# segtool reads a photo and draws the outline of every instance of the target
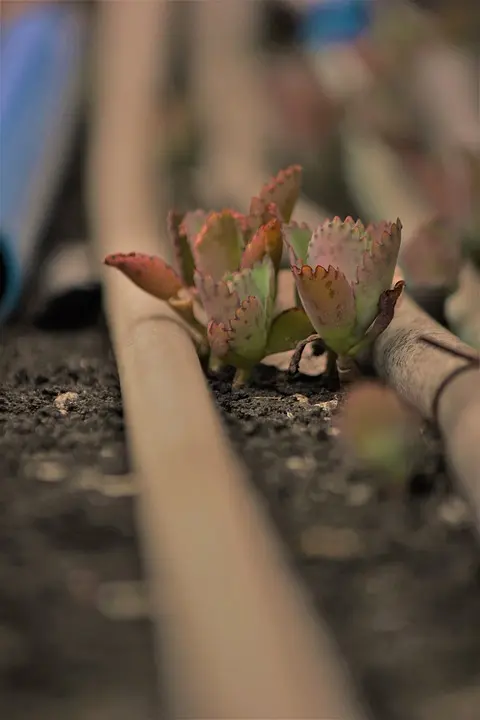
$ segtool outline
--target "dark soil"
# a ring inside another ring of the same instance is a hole
[[[134,533],[132,486],[125,449],[121,398],[114,360],[102,326],[72,334],[53,334],[18,326],[3,332],[0,371],[0,666],[3,715],[11,720],[96,720],[146,720],[154,717],[155,705],[152,636],[141,606],[128,599],[128,586],[109,586],[120,607],[116,617],[98,601],[106,583],[140,580],[142,575]],[[304,377],[292,382],[272,368],[260,368],[252,388],[231,392],[228,374],[210,381],[231,437],[250,470],[253,482],[266,495],[279,528],[321,612],[325,614],[352,668],[381,720],[472,720],[477,715],[480,672],[480,633],[476,630],[480,597],[479,555],[467,520],[449,493],[439,442],[430,433],[426,435],[424,461],[411,487],[390,499],[379,497],[378,485],[363,476],[348,480],[330,422],[338,396],[321,388],[321,382]],[[53,404],[58,394],[77,393],[65,406],[65,415]]]
[[[0,332],[0,715],[11,720],[148,720],[157,717],[152,633],[142,602],[142,570],[134,529],[135,485],[129,472],[119,383],[114,360],[103,323],[72,333],[42,331],[20,322]],[[321,611],[327,617],[354,674],[364,688],[379,720],[474,720],[480,707],[479,552],[461,502],[451,494],[440,443],[430,431],[426,433],[423,461],[410,487],[382,499],[378,482],[368,477],[349,478],[330,421],[340,396],[323,389],[320,380],[303,377],[291,382],[273,368],[261,367],[251,388],[232,392],[228,373],[209,380],[231,438],[249,469],[253,483],[266,498],[289,551]],[[77,171],[67,186],[49,235],[51,240],[86,235]],[[35,307],[35,292],[26,307]]]

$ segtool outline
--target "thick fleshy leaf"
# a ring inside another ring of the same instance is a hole
[[[167,227],[170,238],[174,248],[177,262],[178,270],[183,280],[184,285],[188,287],[193,285],[194,262],[191,250],[186,234],[180,230],[184,219],[184,215],[172,209],[168,214],[167,219]]]
[[[193,255],[193,249],[198,235],[204,226],[207,220],[208,214],[206,211],[199,209],[186,212],[179,227],[179,231],[187,240],[190,250]]]
[[[308,252],[309,245],[312,237],[312,229],[305,223],[300,224],[293,222],[283,226],[283,234],[284,240],[289,250],[291,264],[300,267],[307,264]]]
[[[263,259],[252,267],[224,277],[230,288],[238,294],[241,302],[251,295],[257,297],[262,304],[265,312],[267,325],[269,325],[273,316],[276,293],[276,275],[272,260],[267,254]]]
[[[371,249],[367,250],[364,254],[357,273],[357,279],[353,286],[355,299],[358,329],[366,330],[376,316],[379,299],[382,293],[390,289],[392,283],[401,242],[401,223],[398,219],[396,223],[382,223],[368,228],[368,232],[373,239]]]
[[[226,359],[230,349],[230,339],[228,326],[221,322],[216,322],[215,320],[211,320],[208,324],[207,329],[207,336],[211,351],[215,357],[223,360]]]
[[[257,297],[249,296],[242,303],[231,320],[229,329],[230,347],[231,352],[245,360],[247,365],[259,362],[265,355],[265,349],[267,341],[267,327],[264,306]]]
[[[377,314],[372,323],[365,332],[360,341],[349,350],[348,355],[354,357],[365,348],[371,345],[389,325],[393,319],[396,306],[405,286],[404,280],[400,280],[395,283],[394,287],[383,292],[380,297],[377,307]]]
[[[337,269],[330,266],[328,270],[320,266],[313,269],[308,265],[301,268],[293,267],[293,272],[302,303],[314,327],[330,349],[339,354],[345,354],[354,343],[355,339],[354,331],[356,319],[355,314],[355,301],[352,289],[344,274]]]
[[[265,255],[269,255],[273,263],[276,272],[278,272],[281,262],[283,247],[282,227],[279,219],[273,219],[265,225],[261,226],[243,252],[241,265],[242,269],[253,267],[258,261],[262,260]]]
[[[127,254],[119,253],[108,255],[104,261],[106,265],[117,268],[137,286],[151,295],[163,300],[168,300],[176,295],[183,287],[181,279],[172,267],[159,257],[145,254],[132,252]]]
[[[267,337],[264,309],[257,298],[250,296],[241,303],[228,323],[220,323],[213,321],[208,324],[207,335],[213,355],[238,368],[250,368],[265,356],[265,348]]]
[[[226,272],[233,272],[239,269],[244,247],[243,235],[237,219],[230,211],[226,210],[219,213],[210,213],[204,226],[198,235],[194,244],[193,251],[196,267],[201,274],[211,276],[216,280],[220,280]]]
[[[290,221],[294,208],[299,197],[302,179],[302,168],[298,165],[293,165],[280,171],[277,175],[264,185],[259,194],[260,199],[268,203],[274,203],[278,208],[282,220],[287,223]]]
[[[216,281],[210,276],[203,276],[197,270],[194,274],[194,282],[204,309],[208,319],[218,323],[227,323],[241,303],[241,300],[238,293],[227,284],[225,280]]]
[[[258,197],[252,197],[250,205],[249,213],[246,219],[248,231],[245,236],[248,243],[257,231],[264,225],[274,219],[282,220],[278,207],[273,203],[269,203],[265,200]]]
[[[272,261],[267,254],[262,259],[256,263],[250,268],[245,268],[236,272],[227,273],[222,277],[232,291],[237,293],[241,301],[245,300],[249,295],[256,295],[264,302],[275,295],[275,273]]]
[[[284,311],[277,316],[271,325],[265,355],[288,351],[296,348],[299,342],[314,334],[314,328],[308,316],[302,308],[293,307]]]
[[[320,225],[313,233],[308,250],[306,263],[312,267],[319,265],[323,267],[333,266],[341,270],[349,282],[357,280],[357,272],[365,252],[368,248],[369,240],[365,229],[361,221],[354,221],[350,216],[343,220],[336,216],[333,220],[329,220]]]

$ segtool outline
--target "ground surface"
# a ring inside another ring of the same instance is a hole
[[[19,327],[2,332],[0,364],[0,670],[3,714],[11,720],[132,720],[151,720],[155,711],[152,641],[142,602],[141,569],[135,541],[132,497],[135,491],[125,451],[121,399],[114,361],[102,326],[72,334],[50,334]],[[338,398],[307,377],[290,384],[274,368],[262,368],[252,389],[231,393],[228,377],[212,379],[212,386],[231,437],[251,471],[253,481],[267,497],[275,517],[322,612],[326,614],[344,652],[381,720],[471,720],[478,715],[480,668],[480,634],[477,629],[480,594],[479,556],[462,504],[449,495],[439,445],[428,436],[423,464],[410,492],[391,500],[380,500],[367,477],[348,482],[330,422]]]

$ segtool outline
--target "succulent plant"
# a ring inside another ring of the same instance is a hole
[[[208,340],[214,364],[233,364],[237,369],[236,386],[246,381],[253,366],[267,355],[294,348],[300,340],[313,332],[313,328],[303,308],[294,307],[275,316],[274,312],[279,268],[283,249],[282,223],[290,220],[300,190],[301,167],[293,166],[282,171],[261,189],[259,195],[253,198],[247,216],[232,210],[208,213],[198,210],[181,214],[171,210],[168,217],[168,230],[175,251],[177,270],[158,257],[137,253],[109,255],[105,260],[106,264],[117,268],[143,290],[165,301],[193,327],[202,340]]]
[[[319,337],[330,353],[336,358],[339,369],[351,369],[355,366],[353,361],[392,321],[395,306],[404,286],[404,281],[398,281],[391,289],[401,240],[401,222],[383,222],[366,226],[348,216],[344,221],[336,217],[319,226],[313,233],[308,226],[292,223],[283,227],[284,238],[290,252],[290,263],[301,301]],[[292,370],[296,370],[300,355],[296,353]]]
[[[225,212],[212,214],[197,238],[194,248],[195,265],[194,282],[207,317],[207,335],[214,357],[237,368],[236,385],[242,384],[247,380],[252,368],[267,355],[293,349],[299,341],[311,333],[313,329],[307,315],[301,308],[293,307],[275,317],[276,279],[280,263],[282,246],[282,235],[281,222],[275,218],[259,228],[249,243],[242,249],[241,234],[235,228],[235,220]],[[218,251],[220,241],[222,252]]]

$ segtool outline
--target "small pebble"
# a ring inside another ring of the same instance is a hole
[[[288,469],[294,472],[303,473],[312,471],[316,467],[316,463],[314,458],[310,456],[292,456],[286,459],[285,465]]]
[[[302,533],[300,541],[301,549],[304,555],[309,558],[322,557],[334,560],[343,560],[360,557],[364,554],[364,547],[357,533],[353,530],[349,528],[337,528],[317,525],[309,528]]]
[[[78,393],[74,392],[66,392],[61,394],[56,397],[53,404],[59,412],[63,415],[67,415],[68,411],[73,407],[74,407],[78,398]]]
[[[317,407],[324,411],[325,413],[329,413],[329,414],[336,410],[338,406],[338,401],[337,399],[334,399],[326,401],[316,403],[311,407]]]
[[[361,483],[355,483],[349,487],[347,494],[346,501],[347,504],[352,507],[359,507],[365,505],[369,501],[372,496],[373,492],[373,488],[367,484]]]
[[[465,501],[461,498],[457,496],[453,496],[446,499],[440,506],[438,511],[440,519],[449,526],[459,527],[469,525],[471,521],[471,519],[468,507]]]
[[[60,482],[66,479],[68,475],[68,471],[65,465],[61,462],[53,459],[41,457],[35,457],[27,464],[27,474],[34,479],[41,482],[50,483],[55,483]]]

